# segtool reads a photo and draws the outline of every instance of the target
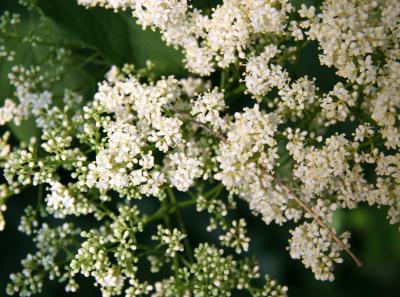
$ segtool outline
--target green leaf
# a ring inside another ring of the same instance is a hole
[[[79,42],[98,49],[108,61],[110,64],[115,64],[120,66],[125,63],[133,63],[139,67],[143,67],[146,61],[150,60],[156,64],[155,72],[159,75],[171,74],[182,75],[185,73],[182,62],[182,55],[176,50],[165,45],[161,38],[159,33],[149,30],[143,31],[141,27],[136,24],[134,18],[126,12],[115,13],[111,10],[107,10],[102,8],[95,8],[87,9],[77,5],[76,0],[40,0],[39,4],[45,15],[52,19],[55,23],[71,41]]]

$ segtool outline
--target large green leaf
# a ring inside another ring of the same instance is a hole
[[[39,3],[45,14],[53,20],[63,31],[67,37],[76,42],[80,42],[96,48],[100,51],[109,62],[118,65],[125,63],[133,63],[139,67],[145,66],[146,60],[152,60],[156,65],[156,74],[172,74],[181,75],[185,72],[182,63],[182,57],[180,53],[171,47],[167,47],[161,39],[160,34],[149,30],[144,31],[135,22],[134,18],[128,12],[114,13],[113,11],[100,8],[96,8],[86,9],[76,4],[77,0],[40,0]]]

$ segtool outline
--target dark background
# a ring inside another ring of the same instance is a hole
[[[336,266],[334,282],[322,282],[315,280],[312,272],[304,268],[300,261],[290,259],[286,249],[288,238],[289,225],[281,227],[274,225],[266,226],[261,220],[251,215],[246,204],[240,201],[237,215],[245,217],[249,225],[249,234],[252,239],[250,254],[255,254],[261,265],[262,271],[270,274],[289,287],[289,296],[295,297],[314,296],[341,296],[345,297],[364,296],[400,296],[400,239],[399,226],[389,225],[386,215],[387,208],[378,209],[364,205],[355,210],[338,212],[335,216],[335,224],[339,230],[349,230],[352,234],[351,242],[353,251],[365,264],[359,269],[346,254],[344,263]],[[181,55],[176,51],[165,46],[157,33],[141,30],[127,12],[117,14],[100,8],[87,10],[76,5],[75,0],[40,0],[39,4],[51,23],[53,31],[49,33],[51,37],[60,36],[72,41],[87,44],[97,49],[106,65],[86,65],[82,71],[78,72],[72,66],[64,80],[66,84],[74,85],[78,81],[85,82],[81,90],[87,100],[93,97],[96,87],[96,82],[101,80],[109,65],[114,64],[133,63],[141,68],[148,58],[156,63],[156,75],[169,74],[184,76],[186,73],[181,63]],[[16,230],[25,205],[36,203],[37,189],[28,189],[9,200],[6,215],[6,230],[0,233],[0,296],[5,296],[5,287],[10,273],[20,270],[20,260],[29,252],[35,252],[31,239]],[[317,58],[317,48],[315,44],[311,44],[302,51],[297,75],[308,75],[316,78],[321,89],[327,90],[338,80],[333,71],[319,66]],[[190,240],[194,243],[210,239],[215,240],[216,235],[205,232],[207,216],[197,214],[192,208],[184,211]],[[33,50],[26,44],[10,42],[10,46],[15,48],[18,55],[16,61],[27,65],[36,63],[42,55],[40,46]],[[0,0],[0,13],[6,9],[21,12],[25,30],[32,30],[37,24],[37,17],[18,6],[14,0]],[[0,101],[12,95],[12,91],[6,78],[12,63],[0,62]],[[37,132],[32,123],[17,128],[12,126],[14,141],[23,140]],[[100,296],[99,291],[91,286],[92,280],[81,280],[81,288],[74,296]],[[62,286],[54,282],[49,282],[40,296],[61,296],[65,294]],[[194,1],[196,6],[204,8],[212,7],[217,1],[200,1]],[[86,57],[92,54],[89,50],[78,50],[76,55]],[[150,200],[141,202],[149,205],[155,202]],[[295,1],[297,5],[302,1]]]

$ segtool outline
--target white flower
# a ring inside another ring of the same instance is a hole
[[[222,245],[234,248],[236,253],[240,254],[243,251],[248,251],[250,239],[246,235],[246,227],[247,225],[245,220],[244,219],[240,219],[239,221],[234,220],[232,223],[232,227],[224,234],[220,236],[219,237],[220,242],[221,240]]]
[[[50,193],[46,198],[47,204],[48,207],[55,210],[61,209],[65,209],[68,210],[74,207],[75,201],[74,197],[72,197],[68,190],[64,185],[59,182],[55,181],[54,180],[51,184]]]
[[[256,33],[264,33],[268,32],[281,33],[285,27],[285,23],[289,13],[293,8],[289,0],[242,0],[242,5],[248,10],[248,14],[250,21],[252,27]]]
[[[2,159],[6,159],[6,158],[9,154],[11,150],[11,146],[8,143],[9,138],[11,134],[9,131],[7,131],[1,136],[0,143],[0,160]]]
[[[216,158],[218,162],[218,170],[214,177],[217,180],[221,180],[222,184],[232,193],[238,194],[244,199],[249,202],[250,208],[256,213],[261,215],[264,221],[268,224],[274,221],[280,224],[284,222],[288,219],[297,219],[301,216],[301,212],[287,206],[289,199],[285,193],[274,190],[271,183],[274,178],[274,171],[278,157],[275,137],[280,119],[276,114],[272,113],[267,114],[261,110],[257,103],[253,108],[245,108],[243,113],[236,113],[234,122],[229,126],[226,141],[221,140],[218,150]]]
[[[110,268],[103,274],[99,274],[96,279],[96,280],[100,286],[106,288],[110,287],[114,287],[119,288],[123,286],[124,280],[122,274],[114,268]]]
[[[367,125],[360,125],[358,126],[353,134],[354,136],[354,141],[364,142],[364,137],[368,137],[367,138],[374,135],[374,131],[369,124],[365,124]]]
[[[176,118],[159,117],[161,118],[156,119],[153,124],[154,130],[151,131],[151,135],[147,138],[151,142],[155,142],[156,147],[162,152],[166,152],[170,149],[181,143],[182,135],[181,137],[180,128],[182,124],[182,121]]]
[[[200,95],[195,99],[192,100],[192,107],[191,114],[194,115],[196,120],[204,124],[208,124],[212,125],[215,129],[219,129],[226,125],[225,120],[220,116],[220,112],[225,111],[226,107],[224,100],[224,94],[216,88],[211,91],[206,92]]]
[[[190,157],[182,152],[173,152],[175,153],[168,154],[165,160],[165,170],[171,184],[175,187],[180,191],[185,192],[194,184],[195,179],[201,177],[203,173],[203,162],[198,158],[194,157]]]
[[[15,103],[11,100],[10,99],[6,99],[3,106],[0,109],[0,126],[2,126],[13,119],[14,117],[14,115],[17,111]]]
[[[271,89],[275,87],[279,89],[283,89],[288,83],[288,73],[279,65],[269,64],[270,60],[277,55],[279,51],[275,45],[268,45],[261,54],[251,57],[246,65],[246,71],[244,79],[247,89],[256,99],[260,99],[260,98],[268,93]]]
[[[212,16],[210,21],[206,27],[208,31],[207,40],[209,45],[212,50],[220,54],[217,59],[218,66],[224,68],[236,61],[237,56],[244,58],[244,50],[247,46],[250,40],[250,28],[245,11],[235,4],[235,1],[225,1],[224,3],[213,10]]]
[[[347,159],[350,155],[349,149],[350,147],[349,142],[342,133],[341,135],[336,135],[326,139],[326,145],[320,149],[310,147],[302,157],[297,157],[298,164],[296,166],[293,173],[295,177],[299,179],[304,185],[306,191],[310,191],[312,193],[320,193],[325,190],[329,183],[334,182],[336,177],[342,177],[347,170],[349,170],[350,166],[347,161]]]

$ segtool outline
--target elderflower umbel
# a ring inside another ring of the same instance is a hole
[[[305,266],[311,268],[314,273],[316,278],[322,280],[328,280],[333,281],[334,277],[332,273],[333,265],[335,263],[340,263],[343,261],[339,252],[343,249],[335,242],[334,242],[327,230],[322,228],[315,223],[304,223],[298,226],[294,230],[290,231],[292,236],[289,242],[289,249],[291,257],[297,259],[301,259]],[[346,246],[349,235],[348,233],[343,233],[341,237]]]
[[[183,234],[179,231],[179,230],[175,228],[172,230],[163,228],[163,226],[162,225],[158,225],[157,230],[157,234],[152,237],[153,240],[159,240],[162,244],[167,245],[166,254],[166,255],[170,257],[174,257],[177,252],[181,252],[184,251],[184,247],[182,243],[180,242],[187,236]]]

